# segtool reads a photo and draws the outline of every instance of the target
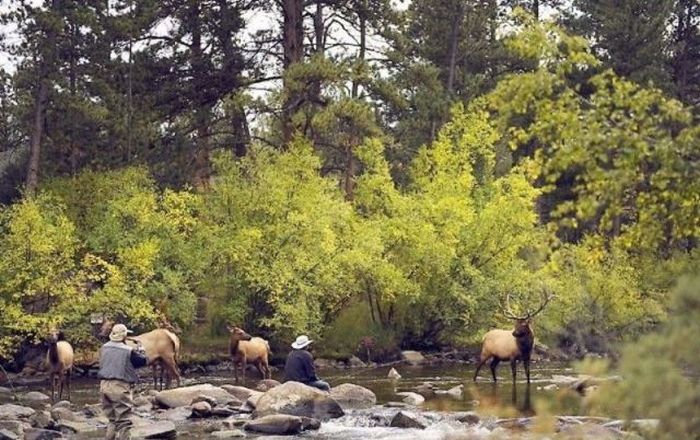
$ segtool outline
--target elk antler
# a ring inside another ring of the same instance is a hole
[[[525,319],[530,319],[537,315],[538,314],[546,307],[549,302],[554,296],[547,288],[542,291],[542,295],[543,301],[537,310],[534,312],[527,311],[527,318]]]
[[[502,312],[505,317],[509,319],[517,320],[521,320],[529,318],[526,316],[519,316],[512,312],[512,310],[510,306],[510,294],[509,292],[506,296],[506,302],[505,307],[502,303],[501,306]]]

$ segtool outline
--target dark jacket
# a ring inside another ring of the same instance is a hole
[[[314,382],[319,380],[316,374],[312,355],[307,350],[299,349],[294,349],[289,353],[284,370],[284,381],[294,381],[304,383]]]
[[[105,380],[119,380],[130,383],[134,383],[138,382],[138,377],[135,370],[146,365],[147,359],[145,352],[141,349],[134,349],[124,343],[114,342],[110,341],[102,346],[100,353],[100,368],[98,374],[99,378]]]

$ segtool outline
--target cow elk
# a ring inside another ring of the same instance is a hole
[[[173,332],[164,328],[158,328],[151,331],[132,337],[127,337],[126,343],[131,346],[135,347],[139,341],[146,354],[148,364],[152,369],[154,388],[169,388],[174,378],[179,388],[181,377],[177,364],[178,357],[180,349],[180,338]],[[105,319],[101,328],[101,335],[108,335],[115,322],[110,319]],[[165,375],[165,384],[163,384]]]
[[[483,343],[479,361],[474,376],[475,382],[482,366],[490,359],[490,367],[494,382],[497,382],[496,368],[500,361],[510,361],[514,385],[516,378],[516,364],[519,360],[523,362],[528,384],[530,383],[530,358],[534,343],[534,334],[530,325],[532,319],[545,308],[553,296],[547,292],[543,292],[541,305],[533,312],[527,310],[525,315],[517,315],[512,312],[510,306],[510,293],[506,298],[506,305],[503,309],[504,316],[515,321],[515,325],[513,331],[496,329],[487,332],[483,339]]]
[[[62,332],[53,330],[50,334],[47,340],[48,344],[48,349],[46,357],[46,363],[49,369],[52,391],[51,395],[52,401],[55,401],[56,393],[58,387],[58,398],[62,400],[64,385],[67,391],[67,399],[70,400],[70,388],[71,376],[74,360],[74,352],[71,344],[66,341]]]
[[[233,362],[235,381],[238,384],[238,368],[240,365],[243,381],[245,381],[245,373],[248,362],[254,364],[261,374],[263,379],[270,379],[271,377],[268,360],[270,353],[269,343],[265,339],[258,337],[253,337],[240,328],[233,326],[227,325],[227,329],[230,333],[229,350]]]

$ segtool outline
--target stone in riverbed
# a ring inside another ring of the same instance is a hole
[[[392,419],[390,423],[390,427],[404,428],[425,429],[427,425],[425,422],[421,421],[417,415],[399,411]]]
[[[0,419],[13,419],[30,417],[36,413],[35,410],[29,407],[13,404],[4,404],[0,406]]]
[[[81,418],[76,414],[74,413],[68,408],[62,406],[53,408],[50,412],[52,418],[56,421],[66,420],[69,421],[77,421]]]
[[[616,440],[622,438],[623,435],[619,432],[597,424],[588,423],[584,423],[579,425],[571,425],[563,427],[558,433],[561,438],[574,438],[580,440]]]
[[[211,432],[209,435],[214,438],[222,439],[246,437],[246,432],[236,429],[232,430],[224,430]]]
[[[210,384],[201,384],[192,386],[176,388],[162,391],[156,394],[155,399],[158,405],[165,408],[172,408],[190,405],[193,400],[201,395],[206,396],[212,399],[218,404],[224,405],[233,402],[238,404],[243,403],[222,388],[214,386]]]
[[[260,392],[265,392],[271,389],[280,385],[282,384],[278,381],[271,379],[263,379],[256,384],[256,390]]]
[[[192,410],[191,417],[196,418],[205,418],[211,416],[212,407],[210,403],[203,400],[193,403],[191,408]]]
[[[460,413],[456,418],[459,422],[467,424],[472,425],[478,424],[480,421],[480,417],[477,413],[472,411],[467,411],[469,412]]]
[[[282,414],[276,414],[274,415],[269,415],[252,420],[245,424],[244,429],[248,431],[270,434],[281,435],[286,435],[299,434],[302,430],[303,426],[303,422],[301,417]]]
[[[351,356],[347,363],[350,368],[364,368],[368,365],[356,356],[352,355],[354,356]]]
[[[48,411],[38,411],[33,415],[31,416],[30,420],[33,426],[39,428],[45,429],[46,428],[50,428],[54,426],[54,422],[51,415]]]
[[[10,431],[6,429],[0,428],[0,440],[20,440],[22,437],[18,434],[14,432]]]
[[[62,433],[56,431],[44,429],[36,428],[30,428],[25,430],[24,435],[24,440],[49,440],[61,438],[65,438]]]
[[[364,387],[358,385],[347,383],[346,383],[333,387],[330,391],[330,396],[340,404],[341,408],[346,409],[364,409],[369,408],[375,405],[377,400],[374,392]]]
[[[327,393],[298,382],[287,382],[268,391],[260,397],[256,403],[255,416],[259,417],[276,414],[285,414],[295,416],[302,416],[315,418],[323,420],[344,416],[344,412],[339,404]]]
[[[221,387],[239,400],[244,402],[250,397],[254,395],[262,395],[263,393],[259,391],[253,390],[242,386],[230,385],[222,385]]]
[[[87,422],[77,421],[62,420],[58,423],[58,427],[60,431],[68,435],[79,434],[94,432],[98,430],[97,426],[86,423]]]
[[[131,440],[154,439],[172,439],[176,438],[177,434],[174,423],[168,421],[159,421],[155,422],[152,422],[135,426],[131,429]]]
[[[29,428],[30,426],[18,420],[0,420],[0,430],[5,431],[17,436],[17,438],[23,438],[25,428]],[[1,435],[0,439],[2,439]]]
[[[396,395],[402,396],[402,401],[410,405],[420,405],[425,402],[425,398],[418,393],[410,392],[400,392]]]
[[[401,378],[402,376],[398,373],[396,369],[392,367],[389,371],[387,377],[390,379],[397,380]]]
[[[30,391],[19,396],[19,400],[26,403],[31,404],[37,404],[49,402],[52,399],[47,395],[37,391]]]
[[[424,364],[426,361],[425,357],[421,353],[417,351],[401,351],[401,359],[410,365],[415,366]]]

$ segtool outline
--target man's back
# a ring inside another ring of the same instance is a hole
[[[305,383],[314,382],[318,380],[316,376],[312,355],[307,350],[294,349],[289,353],[284,370],[284,381],[295,381]]]

